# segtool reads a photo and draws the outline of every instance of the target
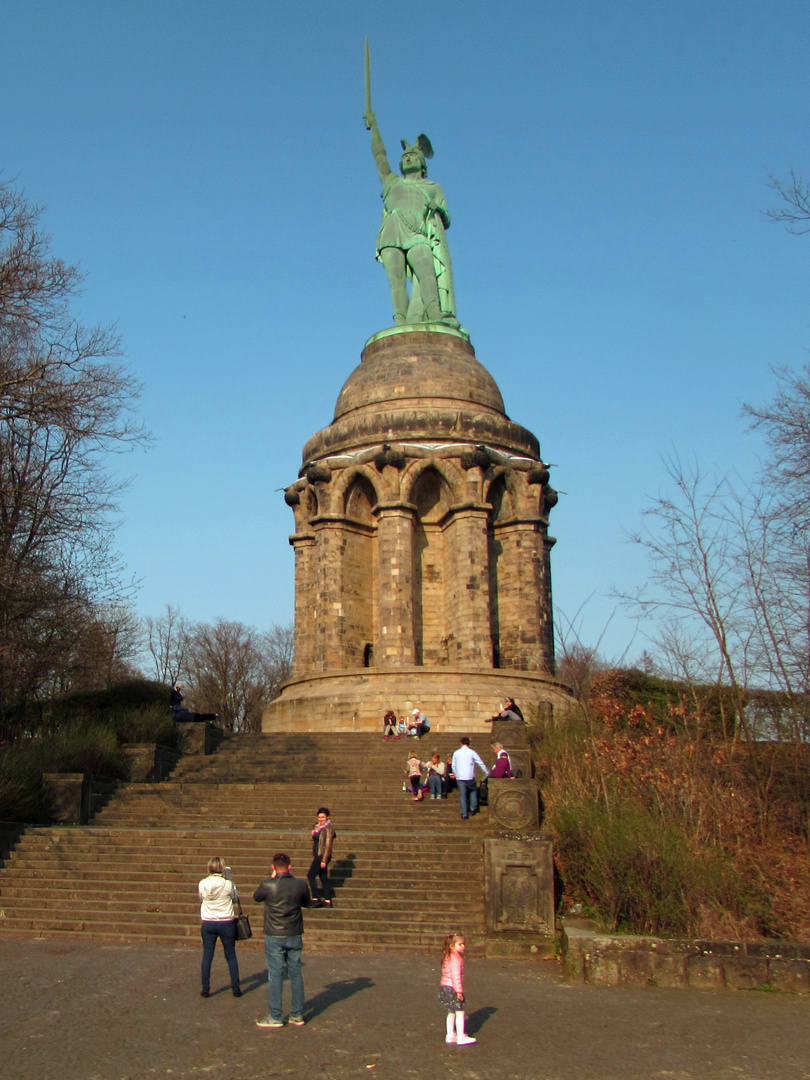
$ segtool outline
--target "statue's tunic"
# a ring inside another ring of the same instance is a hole
[[[437,212],[445,225],[449,225],[450,218],[440,186],[424,177],[413,181],[391,173],[385,181],[382,194],[384,205],[383,219],[377,238],[377,255],[383,248],[393,247],[406,251],[418,244],[431,246],[433,236],[432,219]]]

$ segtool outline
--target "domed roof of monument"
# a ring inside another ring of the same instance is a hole
[[[335,420],[358,408],[414,400],[440,399],[477,405],[504,413],[503,399],[494,379],[476,358],[472,347],[463,335],[452,330],[442,331],[415,326],[398,328],[375,336],[366,344],[360,364],[347,379],[338,397],[335,412]]]

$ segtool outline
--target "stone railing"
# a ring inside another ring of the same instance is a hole
[[[127,762],[127,779],[131,782],[159,782],[165,780],[173,770],[180,758],[180,754],[166,747],[150,743],[144,744],[128,744],[121,747]]]
[[[0,822],[0,866],[2,866],[8,858],[11,851],[16,845],[20,838],[23,832],[25,827],[19,823],[7,822]]]
[[[768,989],[810,994],[810,944],[770,941],[749,942],[672,939],[601,933],[565,923],[563,933],[563,955],[565,976],[568,982],[605,986],[624,985],[643,985],[669,987],[748,989]]]
[[[552,949],[555,935],[554,885],[552,837],[541,832],[539,793],[532,775],[532,764],[524,723],[498,721],[492,724],[493,739],[501,742],[509,753],[513,769],[521,771],[518,779],[490,779],[488,783],[489,835],[484,841],[485,875],[484,899],[487,928],[487,956],[546,956]]]
[[[64,825],[74,825],[86,824],[101,809],[115,789],[116,781],[104,778],[96,778],[84,773],[52,773],[43,775],[47,813],[53,823]]]

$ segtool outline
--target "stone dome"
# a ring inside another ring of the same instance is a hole
[[[377,335],[365,346],[359,366],[348,377],[338,397],[334,416],[336,420],[357,409],[372,405],[380,406],[416,400],[433,399],[485,407],[504,415],[504,403],[496,382],[486,369],[476,358],[473,348],[464,336],[455,331],[403,327]]]

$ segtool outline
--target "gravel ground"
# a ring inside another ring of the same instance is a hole
[[[211,998],[200,998],[198,950],[43,940],[0,940],[3,982],[0,1030],[3,1080],[141,1080],[145,1078],[248,1080],[271,1077],[322,1077],[335,1080],[369,1075],[390,1080],[420,1077],[442,1080],[750,1080],[802,1080],[810,1076],[810,998],[769,993],[566,986],[556,964],[469,959],[467,966],[468,1031],[478,1038],[477,1046],[455,1047],[444,1044],[444,1012],[436,1001],[439,965],[436,957],[308,953],[304,948],[307,1026],[262,1031],[254,1022],[268,1012],[261,938],[239,949],[243,997],[231,996],[221,948],[214,959]]]

